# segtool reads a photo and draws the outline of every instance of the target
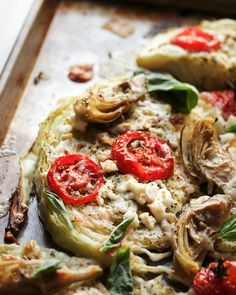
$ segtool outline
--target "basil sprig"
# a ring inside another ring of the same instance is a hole
[[[133,293],[133,281],[130,266],[130,248],[127,246],[120,248],[117,252],[115,259],[111,265],[109,271],[107,279],[107,287],[111,295],[132,295]]]
[[[73,226],[70,219],[64,204],[62,200],[54,193],[48,190],[45,190],[47,196],[47,200],[49,208],[50,209],[58,214],[58,216],[61,216],[62,218],[71,230],[73,227]]]
[[[168,74],[160,73],[155,73],[151,74],[147,74],[148,81],[147,86],[147,90],[151,93],[157,93],[157,95],[171,105],[174,111],[179,112],[185,114],[189,114],[193,108],[197,105],[198,101],[198,90],[193,86],[189,84],[180,82]]]
[[[231,133],[236,133],[236,125],[234,125],[230,126],[227,130],[226,128],[226,133],[233,132]]]
[[[55,259],[53,260],[49,260],[42,263],[41,264],[38,269],[34,272],[33,276],[36,277],[40,275],[43,275],[50,274],[56,271],[61,265],[61,261]]]
[[[195,86],[185,83],[179,81],[169,74],[165,73],[160,73],[148,71],[140,70],[134,71],[134,76],[142,73],[145,74],[148,80],[147,85],[147,91],[151,93],[155,93],[162,99],[169,103],[172,107],[175,112],[179,112],[185,114],[189,114],[193,108],[197,105],[199,93]]]
[[[100,251],[105,252],[109,251],[114,248],[116,248],[119,246],[120,242],[124,237],[127,230],[130,224],[133,222],[134,218],[135,217],[130,217],[119,224],[112,232],[108,239],[102,246],[100,250]]]
[[[236,215],[233,215],[231,218],[224,223],[222,228],[219,234],[219,235],[223,240],[227,240],[232,242],[236,242]]]

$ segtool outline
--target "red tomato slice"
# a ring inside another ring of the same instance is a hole
[[[209,264],[207,268],[203,268],[198,272],[194,278],[193,283],[193,288],[196,295],[222,295],[220,294],[235,295],[236,293],[236,261],[231,261],[227,260],[220,263],[220,269],[219,266],[219,262],[214,262]]]
[[[224,282],[224,286],[226,291],[224,294],[235,295],[236,293],[236,261],[232,261],[226,260],[223,264],[224,266],[227,270],[227,275],[225,278]]]
[[[224,118],[224,119],[228,119],[229,116],[232,115],[236,116],[236,108],[235,95],[233,91],[229,90],[225,90],[225,91],[203,92],[201,93],[202,97],[208,101],[214,106],[218,107],[221,111]]]
[[[79,205],[92,201],[97,197],[98,191],[104,183],[104,179],[103,174],[99,166],[89,158],[83,155],[77,154],[68,154],[58,158],[53,162],[51,167],[48,172],[47,177],[47,182],[50,189],[55,193],[66,203],[74,204]]]
[[[138,131],[128,131],[122,135],[118,136],[115,142],[112,147],[112,159],[117,160],[117,166],[120,171],[125,174],[131,174],[144,181],[150,181],[167,178],[173,174],[174,162],[169,146],[162,140],[157,137],[153,136],[149,133]]]
[[[199,28],[194,27],[190,27],[190,28],[185,29],[171,39],[171,43],[175,45],[179,46],[187,50],[196,52],[207,51],[214,51],[219,49],[221,44],[221,43],[215,35],[211,33],[205,31]]]

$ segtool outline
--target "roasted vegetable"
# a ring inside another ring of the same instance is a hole
[[[230,213],[231,204],[230,197],[226,195],[215,195],[217,196],[209,197],[205,196],[201,197],[190,204],[182,214],[175,225],[173,235],[173,243],[172,243],[174,254],[174,263],[176,274],[181,278],[183,283],[189,284],[195,275],[199,270],[204,259],[208,251],[214,250],[214,242],[221,227],[228,217]]]
[[[112,159],[115,160],[119,171],[125,174],[130,174],[134,176],[142,181],[152,181],[161,179],[168,178],[173,175],[174,165],[174,160],[170,148],[167,143],[162,140],[161,139],[146,132],[136,131],[129,131],[117,137],[112,147]]]
[[[219,50],[221,46],[221,42],[220,41],[216,35],[200,28],[194,27],[190,27],[185,29],[184,29],[170,40],[172,44],[176,45],[182,48],[192,52],[209,52]]]
[[[146,88],[145,90],[146,76],[141,74],[131,78],[116,79],[116,80],[106,83],[101,83],[96,85],[91,88],[85,93],[83,97],[79,98],[74,105],[74,108],[76,115],[77,120],[82,120],[90,122],[99,123],[109,123],[119,118],[122,114],[131,109],[134,104],[139,100],[143,100],[145,97]]]
[[[169,73],[181,81],[189,83],[201,89],[208,90],[225,89],[228,85],[228,83],[235,84],[235,78],[236,67],[235,58],[236,39],[235,28],[236,24],[235,20],[226,20],[206,21],[199,24],[196,28],[211,36],[212,42],[220,48],[214,47],[214,50],[209,51],[203,50],[197,52],[184,47],[179,44],[174,44],[177,37],[192,28],[174,28],[155,36],[149,45],[148,45],[139,52],[136,58],[137,64],[141,67],[151,70],[165,72]],[[204,38],[199,38],[197,43],[203,45],[202,49],[206,48],[206,44],[203,44]],[[190,44],[196,36],[196,32],[191,32],[194,34],[190,36]],[[181,41],[186,45],[188,38],[184,36]],[[206,39],[209,43],[209,38]]]
[[[209,252],[209,257],[210,255],[213,259],[226,260],[224,259],[236,260],[236,245],[235,240],[234,242],[232,238],[232,242],[226,239],[229,237],[231,238],[230,234],[227,238],[227,235],[226,234],[225,239],[220,237],[221,236],[221,232],[220,232],[216,241],[214,251]],[[224,226],[223,227],[224,229]]]
[[[207,118],[198,121],[194,126],[186,126],[183,131],[181,139],[182,155],[185,166],[192,175],[203,181],[207,181],[215,183],[219,187],[227,194],[231,195],[234,199],[236,196],[236,166],[234,162],[232,162],[231,158],[227,151],[222,148],[219,142],[214,125],[215,119],[211,118]]]
[[[28,196],[25,200],[23,194],[19,193],[20,188],[17,188],[13,193],[10,199],[10,211],[8,224],[6,229],[5,230],[5,241],[8,242],[12,243],[17,242],[16,237],[21,228],[24,224],[27,218],[29,197]]]
[[[50,189],[59,196],[62,201],[69,204],[80,205],[93,201],[98,195],[98,190],[102,187],[104,183],[104,179],[102,171],[100,167],[88,157],[83,155],[77,154],[64,154],[66,155],[56,158],[52,164],[47,174],[47,183]]]
[[[229,116],[235,116],[236,114],[236,106],[235,95],[234,91],[230,90],[225,90],[221,91],[201,92],[201,98],[205,100],[211,104],[213,106],[219,109],[220,110],[222,115],[225,120],[228,120]]]
[[[31,241],[22,246],[10,245],[0,245],[0,293],[3,294],[8,294],[7,293],[16,295],[21,294],[53,294],[53,291],[60,290],[75,283],[81,282],[91,284],[89,283],[102,274],[102,269],[91,260],[82,258],[70,257],[65,254],[55,251],[56,250],[39,247],[35,241]],[[79,292],[80,288],[79,285],[77,291]]]
[[[47,190],[46,178],[46,174],[54,158],[64,153],[64,147],[61,153],[60,151],[60,143],[63,144],[64,142],[61,138],[61,134],[58,130],[58,124],[62,124],[70,120],[71,124],[74,117],[73,106],[74,98],[61,101],[60,106],[54,113],[52,113],[49,117],[41,126],[41,130],[38,139],[28,155],[22,163],[22,192],[21,197],[30,197],[26,194],[31,190],[29,188],[34,180],[39,196],[39,202],[40,212],[46,228],[51,234],[56,242],[62,247],[68,249],[76,254],[92,257],[99,260],[99,259],[105,263],[109,263],[111,259],[110,255],[102,253],[99,250],[101,243],[105,241],[109,235],[109,231],[104,228],[98,233],[96,233],[96,229],[89,229],[83,226],[81,228],[81,222],[76,221],[73,206],[65,204],[53,194]],[[69,151],[73,146],[69,143],[67,150]],[[34,172],[29,174],[28,175],[26,168]],[[54,146],[54,153],[51,152],[51,147]],[[91,210],[95,204],[91,204],[90,209]],[[34,161],[29,161],[34,157]],[[86,217],[83,221],[86,222]]]
[[[34,172],[31,179],[35,184],[39,199],[40,214],[46,228],[56,243],[62,247],[78,255],[95,258],[103,264],[109,265],[113,258],[112,253],[99,251],[102,247],[118,224],[127,219],[134,217],[132,228],[124,238],[124,243],[128,243],[133,253],[139,255],[143,253],[156,261],[165,258],[166,254],[156,252],[164,252],[170,247],[171,233],[171,224],[175,219],[175,215],[172,211],[181,209],[181,201],[178,207],[171,207],[174,202],[168,189],[160,189],[159,185],[155,183],[145,184],[139,183],[133,178],[128,182],[125,175],[111,175],[106,178],[104,186],[100,189],[97,199],[82,206],[65,203],[49,190],[47,182],[47,173],[54,160],[63,155],[65,150],[69,154],[78,154],[78,146],[83,145],[79,150],[82,155],[90,156],[98,165],[99,153],[93,147],[97,144],[93,129],[88,128],[88,134],[81,132],[79,136],[73,130],[74,117],[73,104],[76,98],[71,98],[61,102],[59,106],[41,126],[37,140],[29,154],[30,159],[34,156],[35,161],[30,161],[28,167]],[[157,266],[149,266],[145,260],[137,258],[133,267],[140,272],[165,272],[167,268],[161,268]],[[25,193],[29,191],[30,180],[27,174],[23,174]],[[118,184],[127,183],[123,191]],[[176,187],[173,182],[169,179],[170,186]],[[161,215],[157,214],[158,206],[161,210]],[[100,149],[108,148],[105,143]],[[66,126],[66,133],[62,133],[64,126]],[[85,141],[88,135],[92,141]],[[124,198],[123,194],[128,195],[128,199]],[[158,201],[163,199],[164,205]],[[122,205],[117,203],[120,198]],[[26,170],[23,162],[23,172]],[[185,194],[180,187],[181,194]],[[111,199],[116,194],[117,198]],[[178,193],[178,201],[181,198]],[[161,195],[158,197],[159,190]],[[140,215],[140,221],[137,213]]]
[[[236,294],[236,261],[231,261],[228,260],[224,261],[219,261],[210,263],[207,268],[202,268],[196,275],[193,282],[193,286],[194,294],[199,295],[214,295],[223,294],[232,295]]]

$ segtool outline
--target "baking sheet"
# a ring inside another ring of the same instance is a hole
[[[198,19],[194,17],[182,17],[171,11],[165,10],[155,10],[150,11],[141,6],[127,6],[116,4],[111,5],[96,1],[61,1],[57,7],[46,36],[34,67],[25,87],[3,144],[0,149],[0,202],[10,197],[12,191],[17,185],[19,174],[19,159],[31,146],[37,135],[40,122],[46,118],[49,113],[56,105],[60,98],[77,95],[96,80],[100,79],[101,75],[112,76],[116,74],[112,67],[107,67],[107,60],[110,65],[113,61],[125,64],[127,60],[134,58],[134,52],[148,42],[149,38],[159,31],[171,26],[193,23]],[[24,242],[30,239],[35,239],[39,244],[49,246],[53,245],[49,237],[44,233],[42,225],[38,217],[37,202],[34,198],[29,208],[29,218],[19,237],[19,242]],[[74,83],[67,78],[69,67],[81,63],[95,64],[95,76],[93,80],[87,83]],[[121,18],[133,26],[135,32],[127,38],[123,38],[101,27],[113,17]],[[3,243],[4,230],[7,224],[7,217],[0,219],[0,238]],[[42,72],[46,78],[35,84],[35,78]],[[7,116],[7,109],[5,115]]]

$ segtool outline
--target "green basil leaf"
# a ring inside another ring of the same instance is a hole
[[[231,218],[224,223],[222,228],[219,234],[219,235],[223,240],[227,240],[232,242],[236,242],[236,215],[233,215]]]
[[[133,293],[133,281],[131,272],[130,267],[130,248],[127,246],[120,248],[117,252],[115,259],[111,265],[109,271],[107,279],[107,287],[111,295],[132,295]]]
[[[57,213],[60,217],[61,216],[69,227],[71,230],[73,227],[73,226],[70,219],[64,204],[62,200],[54,193],[48,190],[44,190],[46,191],[47,199],[50,209]]]
[[[236,133],[236,125],[234,125],[230,126],[227,130],[226,128],[226,133],[230,132],[235,133]]]
[[[189,84],[180,82],[168,74],[158,73],[151,74],[146,74],[148,78],[147,88],[148,92],[155,93],[162,99],[168,102],[172,107],[174,111],[179,112],[185,114],[189,114],[193,108],[197,105],[198,101],[198,90],[193,86]]]
[[[33,276],[36,277],[40,275],[43,275],[50,274],[56,271],[61,265],[61,261],[57,260],[48,260],[48,261],[41,263],[41,264],[37,270],[33,273]]]
[[[135,217],[130,217],[119,224],[112,232],[110,236],[107,241],[103,244],[100,250],[100,251],[105,252],[110,251],[111,249],[119,247],[120,241],[124,238],[126,231],[131,223],[133,222],[134,218]]]

